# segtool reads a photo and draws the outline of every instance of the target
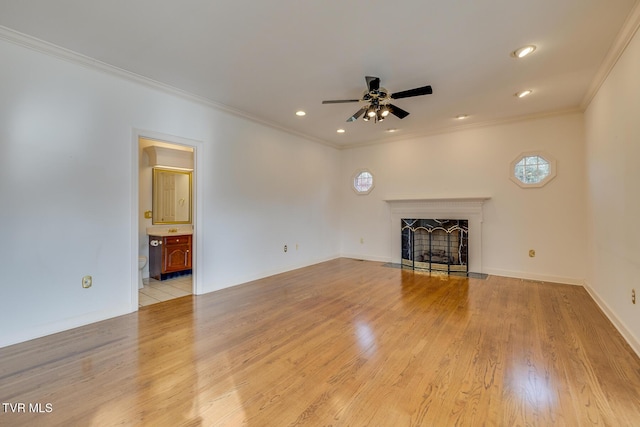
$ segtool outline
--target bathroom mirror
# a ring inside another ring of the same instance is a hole
[[[152,224],[190,224],[192,220],[192,172],[159,168],[153,167],[153,205]]]

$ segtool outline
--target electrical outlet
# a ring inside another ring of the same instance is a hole
[[[82,278],[82,287],[85,288],[90,288],[92,285],[92,276],[88,275]]]
[[[289,250],[288,249],[287,245],[284,245],[284,251],[285,253]]]
[[[636,304],[636,294],[635,289],[632,289],[631,294],[631,298],[632,304]]]

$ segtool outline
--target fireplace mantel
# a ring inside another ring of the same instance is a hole
[[[401,222],[402,218],[423,219],[461,219],[468,220],[469,230],[469,272],[482,273],[482,238],[483,204],[491,197],[414,198],[389,198],[384,201],[390,206],[391,216],[391,259],[393,263],[401,263]]]

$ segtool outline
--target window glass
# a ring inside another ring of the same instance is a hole
[[[354,175],[353,182],[353,189],[359,194],[368,194],[372,190],[373,186],[373,175],[367,170],[360,170]]]
[[[529,187],[540,187],[544,185],[555,176],[555,160],[547,154],[537,153],[523,153],[514,160],[511,165],[512,169],[510,178],[519,185],[524,188]]]

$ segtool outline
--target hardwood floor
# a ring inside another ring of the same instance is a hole
[[[13,413],[5,404],[0,410],[0,425],[110,426],[115,425],[183,426],[330,426],[640,426],[640,361],[582,287],[534,282],[490,276],[487,280],[439,276],[387,267],[374,262],[339,259],[201,296],[188,296],[142,308],[139,312],[17,345],[0,349],[0,400],[6,404],[25,403],[25,412]],[[29,404],[40,413],[29,413]]]

